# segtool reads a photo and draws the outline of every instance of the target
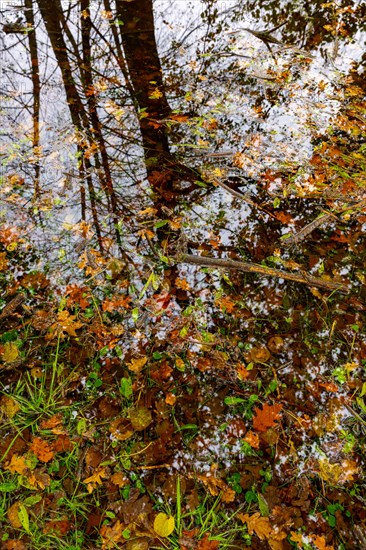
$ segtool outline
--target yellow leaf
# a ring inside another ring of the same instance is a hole
[[[4,349],[2,355],[2,359],[7,363],[11,363],[16,361],[19,356],[19,350],[17,346],[14,342],[6,342],[4,345]]]
[[[17,413],[20,409],[20,407],[16,401],[12,398],[4,395],[1,399],[0,402],[0,407],[5,413],[8,417],[9,418],[13,418]]]
[[[154,521],[154,530],[159,536],[163,537],[167,537],[174,531],[175,527],[175,520],[173,516],[169,516],[164,513],[159,513],[156,517]]]
[[[140,373],[142,369],[145,365],[147,362],[147,357],[142,357],[140,358],[132,358],[130,363],[127,364],[129,370],[136,373]]]
[[[83,480],[83,483],[87,484],[87,488],[89,493],[90,493],[95,489],[97,485],[101,485],[103,483],[101,478],[105,478],[104,479],[108,477],[108,473],[106,467],[102,467],[97,469],[93,475]]]
[[[8,266],[8,262],[6,258],[6,253],[4,252],[0,252],[0,271],[6,270],[7,266]]]

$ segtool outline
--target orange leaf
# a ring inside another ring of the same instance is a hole
[[[244,440],[253,448],[258,449],[259,447],[259,436],[251,431],[250,431],[245,435]]]
[[[40,428],[43,430],[46,429],[51,429],[57,426],[62,423],[62,415],[59,413],[54,415],[50,418],[46,420],[42,420],[40,424]]]
[[[22,502],[18,501],[11,505],[7,511],[7,516],[10,523],[14,528],[19,529],[22,527],[22,524],[19,517],[19,512],[21,504],[21,503]]]
[[[213,540],[209,540],[209,536],[210,535],[206,534],[203,539],[200,540],[198,546],[197,545],[197,550],[215,550],[220,547],[219,546],[219,541]]]
[[[257,512],[251,516],[247,514],[237,514],[237,517],[242,521],[247,524],[249,534],[255,533],[258,537],[258,538],[262,540],[267,539],[270,537],[272,529],[270,523],[269,517],[262,517],[259,512]]]
[[[262,410],[258,408],[254,408],[255,416],[253,422],[253,428],[258,431],[263,432],[267,431],[267,429],[275,425],[275,421],[280,417],[280,412],[283,407],[281,404],[276,404],[272,405],[264,404]]]
[[[103,311],[111,312],[119,308],[124,308],[128,309],[130,307],[128,303],[132,300],[130,296],[119,296],[109,300],[107,299],[103,301],[102,307]]]
[[[3,469],[8,470],[12,473],[17,473],[21,475],[22,475],[27,472],[29,468],[26,463],[25,457],[14,454],[11,459],[10,463]]]
[[[43,440],[39,437],[35,437],[31,444],[30,449],[36,456],[40,461],[46,463],[50,461],[54,456],[54,452],[48,442]]]

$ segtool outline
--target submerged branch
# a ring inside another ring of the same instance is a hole
[[[262,276],[270,276],[284,279],[332,291],[338,291],[344,293],[349,293],[349,288],[346,284],[324,280],[310,275],[306,273],[292,273],[256,264],[224,259],[197,256],[188,254],[183,254],[172,258],[178,263],[187,263],[206,267],[232,269],[238,270],[251,273],[255,273]]]

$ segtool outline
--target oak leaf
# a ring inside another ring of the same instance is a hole
[[[40,422],[40,429],[45,430],[54,428],[62,423],[62,415],[61,413],[57,413],[51,417]]]
[[[76,320],[76,315],[72,315],[66,310],[64,310],[57,313],[57,321],[51,325],[49,329],[49,333],[45,337],[45,339],[50,340],[54,339],[58,337],[62,340],[65,338],[66,334],[76,337],[76,330],[82,327],[83,323]]]
[[[121,472],[117,472],[113,474],[110,479],[111,482],[119,487],[122,487],[128,484],[129,482],[128,478]]]
[[[259,436],[251,431],[250,431],[245,435],[244,440],[244,441],[248,443],[252,448],[257,449],[258,449],[260,445]]]
[[[106,467],[100,467],[95,471],[93,475],[83,480],[83,484],[84,482],[87,486],[87,489],[90,494],[97,486],[102,484],[103,483],[102,479],[104,479],[108,478],[109,473]]]
[[[259,512],[257,512],[250,516],[247,514],[237,514],[237,516],[242,522],[247,524],[249,534],[255,533],[259,539],[264,540],[269,538],[271,534],[272,530],[269,519],[268,517],[262,517]]]
[[[272,405],[264,404],[262,410],[258,408],[254,408],[255,416],[253,422],[253,427],[256,431],[263,432],[267,431],[267,429],[275,425],[276,420],[280,418],[280,412],[283,407],[281,404],[276,404]]]
[[[125,539],[123,537],[124,525],[118,520],[111,526],[103,525],[100,530],[100,534],[102,538],[102,550],[106,550],[112,548],[116,548],[118,543]]]
[[[129,370],[136,373],[140,373],[147,362],[147,357],[145,356],[146,357],[136,358],[132,358],[130,363],[127,363]]]
[[[3,271],[7,269],[8,263],[8,262],[6,258],[6,254],[5,252],[1,252],[0,255],[0,271]]]
[[[131,297],[129,296],[118,296],[112,299],[106,299],[102,304],[102,308],[104,312],[112,312],[118,309],[119,308],[123,308],[127,309],[130,307],[129,302],[131,301]]]

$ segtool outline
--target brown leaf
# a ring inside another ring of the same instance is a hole
[[[100,534],[102,538],[102,550],[106,550],[112,548],[116,548],[118,543],[125,539],[123,537],[124,525],[118,520],[111,526],[103,525],[100,530]]]
[[[215,550],[219,548],[219,541],[215,540],[209,540],[209,535],[205,534],[204,538],[200,540],[197,547],[196,546],[196,550]]]
[[[58,413],[49,418],[50,419],[42,420],[40,423],[40,429],[45,430],[54,428],[62,423],[62,414]]]
[[[267,431],[267,429],[275,425],[276,420],[280,417],[280,412],[283,407],[281,404],[276,404],[272,405],[264,404],[262,410],[258,408],[254,408],[255,416],[253,422],[253,428],[258,431],[263,432]]]

